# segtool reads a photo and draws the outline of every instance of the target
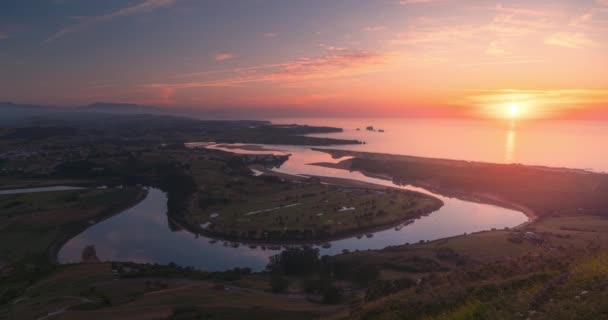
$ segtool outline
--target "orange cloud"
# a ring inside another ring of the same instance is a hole
[[[574,49],[578,49],[590,47],[595,47],[599,44],[597,42],[589,38],[586,34],[582,33],[566,32],[559,32],[551,35],[544,40],[545,44],[557,46]]]

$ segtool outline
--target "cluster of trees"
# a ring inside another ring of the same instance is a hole
[[[314,294],[321,294],[323,303],[334,304],[342,302],[343,298],[343,293],[341,289],[333,285],[331,269],[328,257],[320,257],[319,249],[308,247],[291,248],[271,257],[266,269],[273,274],[271,278],[271,287],[273,291],[277,293],[284,292],[289,288],[289,281],[287,276],[297,276],[303,278],[303,288],[307,293]]]
[[[273,273],[279,273],[287,275],[292,275],[301,276],[320,271],[321,266],[321,262],[319,248],[303,247],[301,248],[292,248],[285,250],[278,254],[271,257],[266,269]]]
[[[160,188],[167,193],[167,204],[168,214],[172,216],[182,216],[186,211],[192,195],[197,191],[198,187],[196,182],[192,175],[186,173],[186,172],[177,170],[166,173],[162,178]]]
[[[234,281],[241,279],[243,276],[251,274],[252,270],[249,268],[236,268],[229,270],[218,272],[209,272],[189,267],[180,266],[172,262],[167,265],[155,264],[141,264],[126,262],[119,263],[113,263],[112,268],[117,271],[122,277],[129,278],[182,278],[206,280],[211,280]]]
[[[357,284],[362,287],[366,287],[377,281],[380,271],[376,265],[368,264],[350,266],[345,263],[337,262],[327,256],[320,257],[319,249],[308,247],[297,247],[288,249],[272,257],[266,269],[272,274],[271,281],[271,287],[274,292],[283,292],[287,290],[289,286],[289,278],[298,277],[301,281],[301,286],[304,291],[309,294],[317,294],[321,296],[324,303],[331,304],[341,303],[344,299],[344,294],[343,289],[335,285],[335,280],[346,280]]]
[[[7,303],[21,295],[25,292],[28,287],[52,273],[57,267],[56,265],[50,262],[46,253],[38,253],[30,256],[16,263],[9,267],[11,271],[0,274],[0,305]]]

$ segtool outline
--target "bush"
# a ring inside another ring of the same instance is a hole
[[[272,292],[277,293],[282,293],[286,291],[288,289],[289,285],[289,281],[287,278],[280,276],[273,276],[271,279],[271,288]]]
[[[12,287],[4,292],[0,298],[0,305],[7,303],[12,300],[18,297],[18,291]]]
[[[356,282],[362,286],[367,286],[372,282],[378,279],[380,274],[380,270],[378,266],[370,264],[366,264],[358,267],[353,270],[352,276],[352,280]]]
[[[341,290],[336,287],[332,285],[331,285],[329,286],[323,290],[323,297],[322,302],[325,304],[337,304],[343,301],[343,294]]]
[[[436,250],[436,257],[440,260],[446,261],[450,261],[458,265],[462,265],[465,263],[465,259],[461,256],[456,251],[451,248],[447,247],[441,247]]]
[[[318,279],[314,278],[306,278],[304,279],[303,279],[300,285],[302,290],[307,293],[310,294],[317,292],[320,290],[320,282]]]
[[[411,287],[415,285],[414,281],[405,277],[404,279],[394,280],[380,280],[373,282],[367,290],[366,289],[365,301],[372,301],[391,294]]]

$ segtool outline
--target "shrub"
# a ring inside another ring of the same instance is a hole
[[[332,285],[329,286],[323,290],[323,297],[322,302],[325,304],[337,304],[343,301],[343,295],[342,290]]]
[[[282,293],[286,291],[288,289],[289,285],[289,281],[287,278],[280,276],[273,276],[270,281],[271,281],[271,288],[272,292],[277,293]]]
[[[370,264],[366,264],[358,267],[354,269],[351,276],[352,280],[356,282],[362,286],[366,286],[370,283],[378,279],[380,274],[380,270],[378,266]]]

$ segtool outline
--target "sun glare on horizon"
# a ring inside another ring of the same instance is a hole
[[[519,105],[517,104],[510,104],[508,108],[508,114],[509,118],[514,119],[518,118],[519,117],[521,113],[521,109]]]

